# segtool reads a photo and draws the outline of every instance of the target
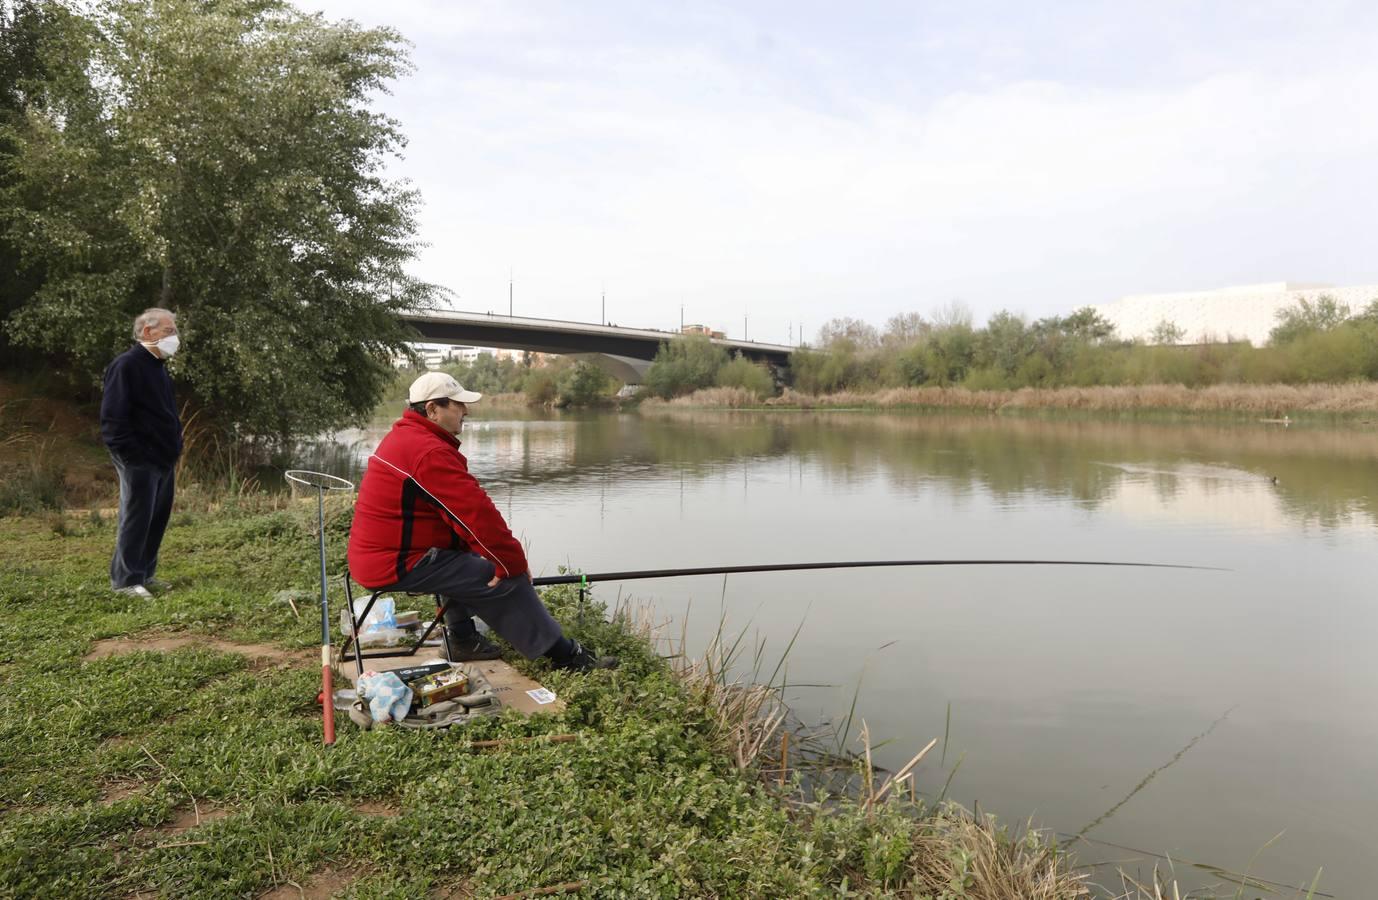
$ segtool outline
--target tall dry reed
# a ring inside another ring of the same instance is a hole
[[[733,674],[744,646],[741,637],[729,639],[723,621],[701,657],[693,659],[684,652],[686,639],[683,633],[676,639],[666,634],[668,623],[657,619],[648,604],[620,606],[616,614],[630,631],[646,640],[668,659],[675,674],[691,693],[700,699],[712,719],[714,741],[729,755],[739,770],[746,770],[755,765],[767,748],[774,748],[788,713],[782,697],[782,685],[776,684],[774,675],[764,683],[759,681],[759,665],[748,676]]]
[[[1132,386],[1025,388],[1014,390],[968,390],[964,388],[917,387],[884,389],[870,392],[846,391],[823,395],[804,394],[786,388],[782,395],[762,402],[740,389],[710,388],[670,401],[646,401],[642,409],[697,407],[764,407],[810,409],[866,408],[917,408],[958,409],[991,412],[1035,410],[1068,410],[1123,413],[1139,411],[1243,414],[1280,417],[1297,413],[1345,414],[1378,413],[1378,383],[1352,383],[1348,384],[1270,385],[1225,384],[1198,388],[1167,384]]]

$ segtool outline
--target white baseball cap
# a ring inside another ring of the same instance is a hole
[[[467,390],[450,375],[444,372],[431,371],[422,375],[413,382],[409,389],[408,402],[413,404],[436,399],[444,398],[468,404],[480,401],[482,393]]]

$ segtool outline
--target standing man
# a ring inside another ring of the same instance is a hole
[[[350,576],[368,588],[439,594],[446,600],[445,623],[454,662],[497,658],[500,650],[477,632],[472,617],[479,617],[528,659],[545,656],[557,668],[583,670],[616,666],[615,657],[596,657],[576,641],[567,637],[536,594],[521,543],[515,538],[489,496],[469,472],[457,438],[470,405],[483,395],[465,389],[451,376],[442,372],[427,372],[409,388],[408,407],[370,457],[357,500],[347,550]]]
[[[174,491],[174,467],[182,449],[182,429],[174,399],[172,381],[166,369],[166,360],[175,354],[180,344],[175,314],[165,309],[149,308],[135,318],[133,325],[134,346],[113,360],[105,372],[100,418],[101,434],[117,469],[120,486],[119,520],[115,549],[110,568],[112,586],[117,593],[149,600],[153,595],[150,589],[163,590],[168,585],[155,577],[159,549],[170,515]]]

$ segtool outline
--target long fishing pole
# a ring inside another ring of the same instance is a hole
[[[323,743],[328,746],[335,742],[333,689],[329,621],[329,606],[327,580],[326,543],[323,508],[325,491],[353,490],[353,483],[327,474],[306,470],[289,470],[284,473],[286,479],[292,483],[315,489],[317,494],[320,581],[322,689],[318,698],[322,705],[323,725]]]
[[[687,576],[832,569],[900,567],[971,566],[1086,566],[1179,569],[1210,571],[1230,571],[1226,568],[1180,564],[1086,560],[998,559],[918,559],[914,560],[877,560],[789,563],[643,570],[547,576],[534,578],[532,583],[536,586],[636,580]]]

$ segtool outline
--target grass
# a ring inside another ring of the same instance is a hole
[[[890,780],[863,796],[804,795],[801,774],[773,768],[785,718],[774,673],[764,683],[730,676],[741,642],[725,640],[701,661],[657,651],[662,645],[645,613],[591,602],[580,626],[575,588],[553,589],[546,600],[576,638],[624,658],[620,670],[573,676],[519,663],[566,700],[564,713],[526,719],[511,713],[447,733],[358,731],[340,714],[336,747],[322,748],[314,612],[278,601],[280,590],[311,591],[315,577],[314,504],[243,493],[177,513],[163,548],[161,573],[175,589],[149,603],[114,596],[104,578],[114,525],[97,517],[71,518],[58,530],[31,516],[0,520],[0,786],[0,896],[252,896],[281,887],[330,885],[355,897],[496,896],[577,883],[588,896],[803,897],[845,894],[950,897],[1084,896],[1083,880],[1037,831],[1013,837],[950,806],[923,810]],[[112,636],[212,635],[216,642],[85,659],[96,642]],[[347,504],[333,503],[326,522],[330,559],[338,564],[351,513]],[[226,642],[252,642],[301,651],[299,659],[254,660]],[[476,752],[474,741],[575,733],[574,742],[512,741],[495,752]],[[1053,893],[1022,894],[1030,877]]]

